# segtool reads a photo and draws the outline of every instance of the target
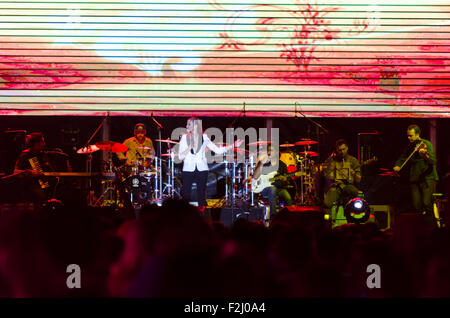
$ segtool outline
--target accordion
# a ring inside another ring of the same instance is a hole
[[[38,158],[37,157],[33,157],[29,159],[29,163],[30,163],[32,169],[36,171],[43,172],[43,170],[40,163]],[[42,189],[45,189],[50,187],[48,181],[45,181],[41,179],[38,179],[38,181]]]

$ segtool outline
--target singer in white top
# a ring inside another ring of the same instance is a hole
[[[183,159],[182,188],[182,194],[183,200],[190,202],[191,200],[192,183],[195,181],[197,185],[197,200],[200,210],[204,210],[206,207],[206,184],[209,170],[206,155],[206,150],[207,148],[218,154],[222,154],[233,148],[234,146],[239,147],[243,141],[239,140],[228,146],[220,147],[214,144],[207,135],[203,133],[201,120],[195,117],[192,117],[187,120],[187,133],[181,136],[178,155],[181,161]]]

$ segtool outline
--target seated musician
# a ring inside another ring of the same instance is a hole
[[[23,191],[28,194],[28,199],[36,203],[41,203],[47,200],[51,197],[51,186],[46,178],[43,178],[43,172],[48,171],[54,171],[50,158],[48,153],[44,151],[45,145],[45,140],[43,134],[38,131],[27,136],[28,148],[21,153],[16,161],[14,173],[16,174],[21,173],[24,177],[24,187]]]
[[[275,214],[278,203],[277,200],[282,201],[285,206],[292,206],[292,199],[290,194],[285,187],[288,181],[288,177],[285,176],[288,172],[286,164],[279,159],[279,152],[272,145],[268,145],[267,152],[262,153],[258,158],[256,166],[253,175],[252,186],[256,194],[259,193],[268,200],[270,207],[270,214],[271,218]],[[271,181],[271,179],[278,179],[275,181]],[[278,169],[276,168],[278,163]]]
[[[324,204],[327,212],[330,212],[332,207],[339,204],[344,204],[353,198],[358,196],[359,191],[355,185],[361,181],[361,168],[360,164],[356,158],[348,154],[348,147],[347,142],[343,139],[339,139],[336,143],[335,151],[327,160],[325,164],[326,168],[325,175],[328,180],[332,182],[331,186],[325,195]]]
[[[122,160],[126,159],[126,165],[130,166],[135,162],[141,162],[150,161],[154,158],[155,152],[151,138],[146,137],[146,128],[144,124],[140,123],[135,125],[134,132],[134,136],[127,139],[122,143],[129,148],[125,154],[121,153],[117,153],[118,159]]]

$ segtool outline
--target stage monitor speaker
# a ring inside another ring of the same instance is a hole
[[[270,227],[277,226],[277,224],[287,225],[293,228],[303,229],[317,233],[329,228],[329,223],[325,219],[325,214],[323,210],[319,207],[311,206],[286,206],[286,207],[274,215],[271,221]]]
[[[222,208],[221,211],[219,220],[227,227],[231,227],[236,220],[241,219],[245,219],[249,221],[260,222],[264,222],[267,210],[266,207],[257,208],[259,207],[251,207],[246,209],[240,208]]]
[[[370,205],[371,214],[374,215],[375,221],[380,227],[380,229],[384,230],[392,228],[391,227],[391,210],[389,205]]]

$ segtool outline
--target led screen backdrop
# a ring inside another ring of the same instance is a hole
[[[237,115],[245,107],[247,115],[294,116],[296,110],[309,115],[326,116],[433,116],[448,117],[449,98],[450,4],[448,0],[405,0],[399,1],[377,0],[189,0],[141,1],[105,0],[49,1],[0,1],[0,105],[2,114],[58,114],[101,115],[106,113],[133,115],[139,114],[176,115],[195,113],[205,115]]]

